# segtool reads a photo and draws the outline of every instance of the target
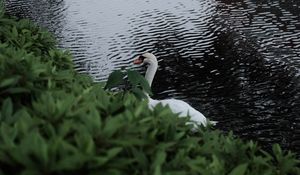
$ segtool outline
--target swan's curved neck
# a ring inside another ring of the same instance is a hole
[[[145,78],[148,82],[150,87],[151,87],[154,77],[158,67],[158,63],[153,61],[150,61],[145,75]]]

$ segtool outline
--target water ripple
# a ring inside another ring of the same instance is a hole
[[[224,131],[233,130],[235,134],[248,139],[253,139],[258,141],[268,149],[272,143],[279,143],[286,149],[292,149],[300,154],[300,108],[299,95],[300,41],[300,3],[290,0],[257,1],[247,0],[187,0],[183,3],[179,0],[127,0],[123,2],[116,0],[88,0],[84,1],[70,0],[53,0],[49,1],[27,0],[8,0],[6,5],[9,13],[24,17],[29,17],[55,34],[60,42],[60,46],[69,50],[74,54],[76,67],[80,72],[87,72],[97,81],[102,81],[106,79],[110,72],[116,69],[133,67],[131,63],[134,56],[145,51],[153,52],[159,59],[159,69],[152,88],[157,99],[172,97],[185,100],[202,112],[211,119],[219,121],[218,128]]]

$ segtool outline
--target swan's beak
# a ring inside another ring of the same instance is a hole
[[[133,63],[136,64],[142,64],[143,63],[143,59],[141,57],[137,57],[134,61]]]

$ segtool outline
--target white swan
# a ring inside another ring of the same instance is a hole
[[[190,116],[191,123],[193,124],[207,126],[208,122],[214,125],[216,123],[211,121],[209,122],[203,114],[196,110],[188,104],[185,102],[181,100],[171,99],[161,100],[157,100],[151,99],[148,95],[148,100],[149,100],[148,104],[151,109],[160,103],[164,106],[168,105],[174,114],[175,113],[179,114],[180,117],[185,117]],[[147,64],[148,66],[145,76],[145,78],[148,82],[151,88],[151,85],[158,67],[158,63],[156,58],[153,54],[149,53],[144,53],[143,55],[139,56],[134,60],[134,64]]]

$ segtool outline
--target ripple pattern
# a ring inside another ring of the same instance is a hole
[[[300,154],[300,107],[299,94],[300,44],[300,3],[292,0],[255,1],[251,0],[188,0],[184,1],[176,0],[128,0],[124,1],[114,0],[87,0],[83,1],[71,0],[52,0],[48,1],[26,0],[6,0],[7,8],[9,13],[24,17],[29,17],[55,34],[59,40],[61,47],[72,51],[78,71],[89,73],[97,81],[102,81],[106,79],[110,72],[116,69],[133,67],[131,63],[134,56],[146,51],[153,52],[159,59],[159,69],[152,88],[157,99],[172,97],[185,100],[202,112],[211,119],[219,121],[218,128],[224,131],[233,130],[235,134],[248,139],[254,139],[268,149],[272,143],[279,143],[286,149],[290,149]],[[145,70],[134,67],[141,71]]]

